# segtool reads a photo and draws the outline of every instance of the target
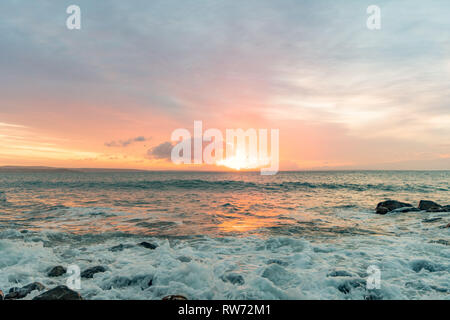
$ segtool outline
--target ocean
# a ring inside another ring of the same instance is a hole
[[[102,266],[107,270],[81,281],[80,294],[86,299],[158,299],[171,294],[179,294],[191,299],[450,299],[450,228],[444,228],[450,221],[449,212],[418,212],[375,214],[376,204],[388,198],[417,205],[420,200],[432,200],[443,205],[450,205],[450,171],[356,171],[330,172],[281,172],[274,176],[262,176],[258,173],[246,172],[220,173],[204,172],[66,172],[0,173],[0,289],[6,292],[12,287],[19,287],[37,280],[49,288],[66,283],[68,276],[50,277],[46,274],[53,267],[75,265],[82,271],[95,266]],[[379,271],[379,286],[368,288],[368,278],[373,268]],[[136,245],[144,241],[158,246],[154,249]],[[34,291],[24,299],[31,299],[40,292]]]

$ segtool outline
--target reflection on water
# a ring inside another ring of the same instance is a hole
[[[224,235],[300,234],[307,236],[340,236],[346,233],[368,233],[380,234],[394,232],[385,218],[382,224],[372,212],[377,202],[387,198],[394,198],[415,204],[421,199],[429,199],[444,203],[450,203],[449,190],[450,173],[446,172],[305,172],[299,173],[281,173],[275,176],[261,176],[256,173],[25,173],[9,173],[0,175],[0,190],[5,192],[8,201],[0,203],[0,222],[3,229],[51,230],[76,234],[94,234],[112,232],[131,234],[162,236]]]

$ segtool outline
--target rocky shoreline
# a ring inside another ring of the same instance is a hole
[[[420,200],[418,207],[415,207],[411,204],[402,202],[395,200],[387,200],[382,202],[378,203],[375,209],[376,213],[383,215],[391,212],[395,213],[414,212],[421,212],[419,211],[428,212],[450,212],[450,205],[445,205],[443,206],[434,202],[430,200]]]
[[[77,292],[64,285],[59,285],[44,292],[34,297],[32,300],[84,300],[82,296]],[[38,291],[41,292],[47,289],[41,282],[34,282],[21,287],[16,287],[10,288],[6,296],[2,290],[0,290],[0,300],[16,300],[25,298],[34,291]],[[80,277],[86,279],[92,279],[96,273],[106,272],[107,268],[99,265],[91,267],[81,272]],[[59,277],[65,275],[68,270],[64,267],[60,265],[52,267],[47,273],[47,276],[51,278]],[[188,300],[185,296],[175,294],[163,297],[162,300]],[[142,242],[135,245],[151,250],[157,249],[158,245],[147,242]],[[134,246],[130,244],[125,245],[121,244],[108,249],[113,252],[120,251]],[[152,278],[148,282],[148,286],[152,286]]]
[[[84,300],[80,293],[72,289],[65,285],[57,284],[51,288],[46,288],[41,282],[33,282],[21,287],[13,287],[6,291],[0,290],[0,300],[17,300],[27,298],[30,294],[34,294],[33,300]],[[417,207],[411,204],[395,200],[386,200],[378,203],[375,209],[376,214],[385,215],[389,213],[423,212],[432,213],[441,213],[450,212],[450,205],[441,205],[435,202],[428,200],[420,200]],[[154,250],[159,247],[157,244],[143,241],[135,244],[119,244],[106,249],[112,252],[120,252],[128,249],[141,247],[144,250]],[[94,278],[96,274],[108,271],[108,267],[100,265],[92,265],[83,270],[80,274],[80,277],[87,280]],[[68,271],[64,266],[57,265],[47,269],[46,276],[49,278],[56,278],[65,276]],[[220,278],[225,282],[241,285],[245,283],[241,275],[232,273],[227,273]],[[162,298],[162,300],[187,300],[186,297],[173,292],[173,293]],[[422,221],[428,223],[442,221],[443,217],[431,216]],[[126,277],[118,277],[118,281],[127,285],[133,284],[133,280]],[[149,287],[153,285],[153,279],[150,277],[142,282],[144,287]],[[341,271],[329,274],[329,276],[347,276],[351,275]],[[438,240],[434,242],[445,245],[449,245],[447,240]],[[349,289],[345,286],[338,289],[345,294]],[[448,223],[440,228],[450,228],[450,223]],[[349,284],[349,288],[352,288],[353,284]]]

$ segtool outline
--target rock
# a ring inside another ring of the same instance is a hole
[[[381,206],[376,208],[376,212],[377,214],[381,214],[383,215],[388,213],[390,211],[385,207]]]
[[[153,250],[157,248],[158,246],[154,244],[147,242],[142,242],[138,244],[138,245],[143,247],[149,249]]]
[[[102,266],[97,266],[90,268],[82,272],[81,275],[82,278],[93,278],[94,274],[99,273],[105,272],[106,270],[106,268]]]
[[[3,300],[4,300],[4,294],[2,290],[0,290],[0,301]]]
[[[355,278],[347,280],[346,280],[342,282],[338,285],[338,290],[343,293],[346,294],[351,293],[349,292],[353,289],[360,288],[364,288],[366,285],[366,283],[363,279],[359,278]]]
[[[55,266],[49,271],[47,275],[50,277],[58,277],[64,275],[67,271],[67,269],[62,266]]]
[[[125,249],[133,247],[133,245],[129,244],[120,244],[118,245],[113,247],[109,249],[109,251],[114,252],[123,251]]]
[[[413,207],[400,207],[402,208],[398,208],[391,211],[394,213],[400,213],[413,212],[417,212],[421,211],[420,209]]]
[[[103,282],[101,285],[102,289],[106,290],[110,290],[113,288],[123,288],[131,286],[134,286],[138,285],[142,290],[144,290],[153,285],[153,275],[136,275],[132,277],[120,276],[116,276],[106,282]]]
[[[232,272],[228,273],[227,273],[221,276],[222,281],[231,283],[233,284],[242,285],[246,282],[245,281],[242,275]]]
[[[279,259],[269,259],[267,262],[267,264],[277,264],[281,266],[287,266],[288,264],[288,263]]]
[[[187,298],[181,295],[169,295],[164,297],[161,299],[165,301],[174,300],[188,300]]]
[[[333,270],[327,274],[327,277],[354,277],[355,275],[345,270]]]
[[[186,256],[181,256],[177,258],[180,262],[182,262],[187,263],[192,261],[192,259],[190,257]]]
[[[33,282],[21,288],[15,287],[11,288],[8,294],[3,298],[6,300],[22,299],[35,290],[41,291],[45,289],[44,285],[38,282]]]
[[[443,227],[446,228],[450,228],[450,223],[445,226]]]
[[[441,271],[443,270],[442,266],[434,263],[427,260],[415,260],[411,262],[411,269],[418,273],[419,272],[423,269],[428,271],[431,272]]]
[[[450,205],[447,205],[442,207],[443,208],[445,212],[450,212]]]
[[[428,200],[422,200],[419,202],[419,206],[418,206],[420,210],[425,210],[428,212],[441,212],[445,211],[443,207],[440,205],[432,201]]]
[[[410,204],[401,202],[394,200],[386,200],[388,201],[384,201],[377,204],[376,211],[377,214],[385,214],[396,209],[408,207],[414,207]]]
[[[422,220],[423,223],[430,223],[442,220],[442,218],[440,217],[434,217],[436,218],[431,218]]]
[[[35,297],[33,300],[83,300],[81,296],[78,292],[74,291],[63,285],[61,285],[41,294],[41,295]]]
[[[449,246],[450,246],[450,241],[442,239],[438,239],[440,240],[433,240],[429,242],[431,243],[435,243],[444,245]]]

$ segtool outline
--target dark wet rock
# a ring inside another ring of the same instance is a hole
[[[6,300],[21,299],[25,297],[33,291],[36,290],[41,291],[45,289],[44,285],[38,282],[33,282],[21,288],[15,287],[11,288],[8,294],[3,298]]]
[[[191,262],[192,259],[189,257],[185,256],[181,256],[177,258],[180,262],[182,262],[186,263]]]
[[[4,294],[2,290],[0,290],[0,301],[3,300],[4,300]]]
[[[450,223],[445,226],[443,227],[446,228],[450,228]]]
[[[388,201],[384,201],[377,204],[376,211],[377,214],[385,214],[396,209],[402,208],[406,208],[406,207],[410,208],[414,207],[411,204],[405,203],[399,201],[393,200],[386,200]]]
[[[431,243],[435,243],[443,245],[447,245],[448,246],[450,245],[450,241],[444,239],[440,239],[438,240],[433,240],[429,242]]]
[[[279,259],[269,259],[267,262],[267,264],[277,264],[281,266],[287,266],[288,264],[288,263]]]
[[[179,295],[169,295],[164,297],[161,299],[165,301],[174,300],[188,300],[185,296]]]
[[[398,208],[391,211],[394,213],[400,213],[413,212],[417,212],[421,211],[420,209],[413,207],[400,207],[402,208]]]
[[[415,272],[419,272],[424,269],[430,272],[434,272],[443,270],[442,266],[436,264],[426,260],[415,260],[411,262],[411,267]]]
[[[429,209],[425,211],[428,212],[433,213],[442,212],[446,212],[444,208],[442,207],[432,207]]]
[[[422,220],[423,223],[430,223],[442,220],[442,218],[441,217],[437,217],[435,218],[431,218]]]
[[[339,284],[337,288],[338,288],[339,291],[345,294],[347,294],[351,292],[351,290],[358,288],[365,288],[366,284],[367,283],[363,280],[365,279],[358,278],[355,278],[351,279],[345,280]]]
[[[62,266],[55,266],[49,271],[47,275],[50,277],[58,277],[63,275],[66,274],[67,270],[67,269]]]
[[[40,295],[32,299],[35,300],[83,300],[81,296],[78,292],[74,291],[63,285],[61,285],[43,293]]]
[[[113,288],[122,288],[132,286],[139,286],[143,290],[153,285],[153,275],[139,275],[132,277],[120,276],[116,276],[102,285],[103,290],[110,290]]]
[[[445,212],[450,212],[450,205],[446,205],[441,208],[443,208]]]
[[[81,275],[82,278],[93,278],[93,276],[97,273],[101,273],[106,271],[106,268],[102,266],[97,266],[90,268],[82,272]]]
[[[139,243],[138,245],[148,249],[154,250],[155,249],[158,247],[156,244],[154,244],[147,242],[144,241],[144,242]]]
[[[237,285],[241,285],[245,284],[245,281],[242,275],[233,272],[229,272],[221,276],[222,281],[231,283]]]
[[[133,247],[133,245],[129,244],[120,244],[116,246],[110,248],[109,251],[113,252],[117,252],[122,251],[125,249]]]
[[[429,211],[427,210],[433,209],[442,208],[440,205],[432,201],[428,200],[420,200],[418,207],[420,210],[424,210]]]
[[[376,208],[376,213],[379,214],[383,215],[388,213],[389,211],[390,210],[385,207],[381,206],[380,206]]]
[[[333,270],[327,274],[327,277],[354,277],[355,275],[345,270]]]

